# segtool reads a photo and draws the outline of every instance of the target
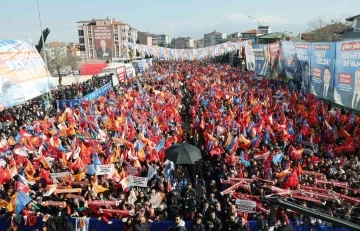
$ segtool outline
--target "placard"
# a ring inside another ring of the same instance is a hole
[[[97,165],[96,170],[96,175],[103,175],[110,174],[114,173],[114,165],[112,164],[108,164],[110,165]]]
[[[256,202],[247,200],[244,200],[236,199],[235,203],[237,211],[245,212],[250,213],[255,212],[256,204]]]
[[[128,175],[135,176],[139,176],[139,168],[134,167],[130,166],[127,166],[126,169]]]
[[[50,173],[50,177],[53,178],[64,178],[68,176],[69,176],[70,172],[66,171],[66,172]]]
[[[127,177],[129,178],[129,186],[148,187],[147,186],[148,178],[144,177],[131,176]]]

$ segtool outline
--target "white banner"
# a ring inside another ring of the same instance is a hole
[[[103,175],[110,174],[114,173],[114,165],[112,164],[108,164],[110,165],[98,165],[96,169],[96,175]]]
[[[245,51],[246,61],[247,69],[250,71],[254,71],[255,69],[255,57],[254,53],[252,49],[252,46],[248,44],[246,44],[245,47]]]
[[[130,166],[125,167],[127,168],[126,171],[127,169],[127,174],[133,176],[138,176],[139,174],[139,168],[134,167]]]
[[[245,212],[250,213],[255,212],[256,204],[256,202],[247,200],[244,200],[236,199],[235,203],[237,211]]]
[[[144,177],[130,176],[129,177],[129,186],[148,187],[147,186],[148,178]]]
[[[50,177],[53,178],[65,178],[66,177],[71,173],[67,171],[68,172],[62,172],[54,173],[50,173]]]

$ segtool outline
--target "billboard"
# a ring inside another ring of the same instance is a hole
[[[356,41],[346,42],[338,42],[336,48],[337,59],[336,66],[335,91],[335,102],[341,105],[360,111],[360,47],[360,40]]]
[[[335,50],[335,43],[331,42],[327,42],[325,43],[312,43],[311,45],[312,49],[311,54],[312,52],[311,61],[311,93],[320,98],[326,99],[334,102],[334,72]]]
[[[245,44],[245,51],[246,61],[247,69],[250,71],[254,71],[255,69],[255,58],[254,53],[252,49],[252,46],[248,44]]]
[[[94,26],[92,27],[94,35],[94,41],[96,52],[97,59],[111,59],[113,56],[114,52],[114,45],[113,26],[111,25],[109,26]]]
[[[284,65],[286,76],[289,79],[293,79],[300,82],[302,81],[301,70],[296,50],[295,43],[291,41],[281,41],[281,45],[284,58]]]
[[[253,45],[253,49],[255,56],[255,68],[257,75],[263,76],[267,76],[269,75],[270,65],[270,57],[269,46],[266,44],[257,44]]]
[[[302,78],[302,88],[304,92],[309,93],[310,91],[311,84],[310,75],[310,66],[311,48],[311,44],[309,43],[295,42],[295,47],[301,70]]]
[[[118,82],[121,83],[125,83],[126,75],[126,70],[125,66],[122,66],[116,69],[116,75],[118,79]]]
[[[269,76],[270,78],[274,78],[279,76],[283,69],[283,56],[280,42],[277,42],[269,44],[270,58],[270,62],[271,66],[270,71],[271,69]]]
[[[49,89],[55,89],[56,85],[46,68],[43,60],[33,44],[31,40],[0,40],[0,110],[24,103],[29,100],[36,97],[49,92]]]

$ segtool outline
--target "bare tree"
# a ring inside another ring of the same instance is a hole
[[[316,42],[337,41],[341,40],[341,35],[337,33],[340,32],[346,29],[350,26],[348,22],[344,21],[345,17],[343,15],[341,16],[327,18],[323,16],[319,16],[313,19],[308,22],[309,30],[309,34],[311,34],[312,40],[312,41]]]
[[[62,77],[61,73],[64,71],[69,72],[72,68],[72,70],[77,69],[77,57],[72,54],[71,52],[67,52],[67,50],[66,46],[61,46],[57,47],[47,48],[46,50],[48,61],[48,69],[56,72],[59,78],[59,86],[62,86]]]

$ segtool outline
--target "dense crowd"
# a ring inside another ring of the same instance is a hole
[[[2,131],[0,169],[0,213],[12,217],[12,230],[25,219],[27,225],[34,225],[37,216],[44,216],[44,225],[49,231],[54,223],[57,230],[71,229],[66,221],[69,216],[78,218],[77,228],[85,226],[84,217],[95,217],[110,225],[113,219],[123,219],[125,230],[150,230],[149,222],[166,221],[176,221],[173,230],[186,230],[184,221],[194,221],[190,230],[248,230],[247,221],[256,219],[261,230],[267,230],[266,225],[278,224],[278,230],[292,230],[289,220],[321,226],[321,221],[264,202],[260,199],[272,195],[277,195],[287,200],[334,216],[353,221],[359,217],[357,209],[359,182],[359,118],[352,114],[337,110],[330,110],[329,106],[310,95],[291,88],[280,80],[258,79],[231,66],[212,63],[182,62],[157,63],[137,80],[131,79],[106,95],[90,102],[83,101],[79,108],[67,108],[51,118],[45,116],[43,105],[21,106],[2,112]],[[195,169],[175,164],[165,159],[165,150],[173,144],[185,142],[195,145],[201,150],[202,158]],[[86,94],[108,81],[100,78],[94,78],[85,84],[71,86],[64,94]],[[256,201],[255,213],[249,213],[236,207],[236,199]],[[132,175],[147,178],[147,187],[131,187],[129,181]],[[96,165],[115,164],[113,173],[105,175],[96,174]],[[186,183],[177,179],[188,178]]]

